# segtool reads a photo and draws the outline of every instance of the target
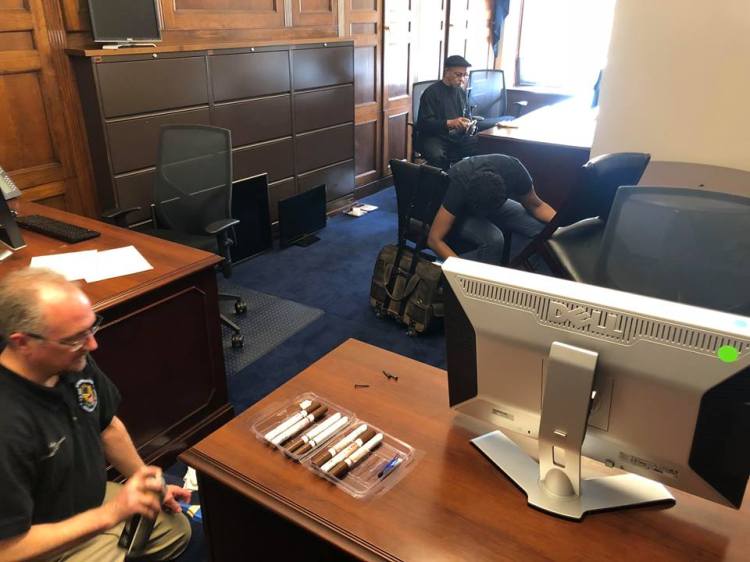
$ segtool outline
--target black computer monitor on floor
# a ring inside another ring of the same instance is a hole
[[[307,246],[320,240],[313,234],[326,226],[326,186],[323,184],[278,202],[280,245],[284,247],[291,245]]]

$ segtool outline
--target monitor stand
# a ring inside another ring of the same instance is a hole
[[[12,255],[12,251],[5,249],[0,248],[0,262],[1,262]]]
[[[628,474],[586,479],[581,479],[581,451],[591,405],[594,375],[598,353],[558,342],[554,342],[551,347],[546,381],[543,398],[539,436],[539,463],[531,458],[512,441],[498,430],[475,438],[471,442],[526,493],[529,504],[549,513],[578,521],[589,512],[669,501],[673,503],[674,499],[664,485],[636,475]]]
[[[299,239],[290,244],[302,247],[307,247],[321,240],[318,236],[311,234],[305,235]]]

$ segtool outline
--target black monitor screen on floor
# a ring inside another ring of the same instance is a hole
[[[278,207],[280,242],[283,247],[294,244],[307,245],[318,239],[312,235],[326,226],[326,189],[324,184],[278,202]]]
[[[157,4],[155,0],[88,0],[89,10],[94,40],[98,42],[106,42],[159,41],[161,37]]]

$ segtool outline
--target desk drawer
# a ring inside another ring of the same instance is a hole
[[[113,172],[117,174],[133,170],[154,166],[157,160],[160,129],[162,125],[185,124],[193,124],[210,125],[210,117],[208,108],[132,119],[107,124],[107,134],[109,138],[110,150]]]
[[[129,225],[151,219],[150,206],[153,200],[153,184],[155,171],[152,169],[147,171],[131,174],[115,178],[115,187],[120,209],[126,209],[135,206],[142,206],[141,212],[135,212],[128,215],[128,219]]]
[[[212,55],[209,59],[214,98],[218,102],[282,93],[290,91],[289,66],[288,51],[279,51],[218,55]]]
[[[340,46],[337,47],[297,48],[292,50],[294,75],[293,82],[295,90],[308,89],[353,82],[353,46]]]
[[[353,124],[347,124],[295,136],[297,163],[299,173],[304,172],[341,161],[353,158],[354,152]]]
[[[255,145],[233,151],[234,175],[235,179],[248,177],[263,173],[268,173],[270,183],[293,176],[293,147],[291,138],[282,140]]]
[[[290,95],[284,95],[228,104],[216,105],[214,111],[214,125],[232,130],[232,146],[240,146],[292,135],[291,134]]]
[[[96,65],[104,113],[105,117],[114,117],[208,104],[208,92],[206,78],[206,66],[204,57],[185,57],[154,60],[102,63]]]
[[[345,162],[303,174],[299,176],[298,181],[300,193],[308,190],[320,184],[326,184],[326,200],[331,201],[352,194],[354,189],[354,161],[350,160]]]
[[[303,132],[311,130],[354,121],[354,89],[352,85],[346,85],[327,89],[300,93],[294,95],[294,111],[296,132]]]

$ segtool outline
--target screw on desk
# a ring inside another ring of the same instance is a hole
[[[396,380],[394,381],[398,381],[398,376],[384,370],[382,372],[386,378]]]

